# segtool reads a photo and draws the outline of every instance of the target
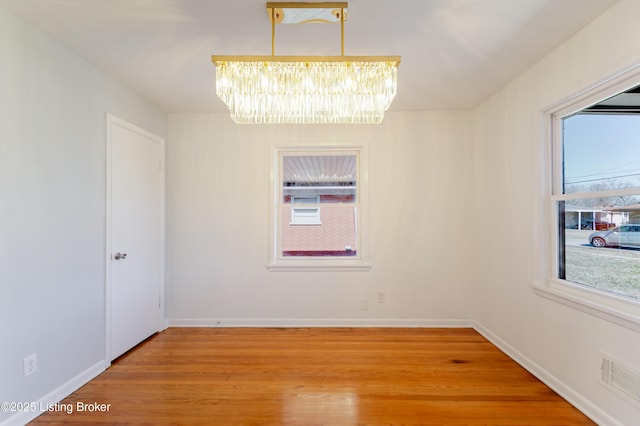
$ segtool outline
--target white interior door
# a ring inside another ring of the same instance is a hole
[[[123,354],[149,336],[162,329],[163,318],[164,264],[164,140],[113,116],[109,115],[107,119],[108,176],[107,237],[107,358],[108,362]]]

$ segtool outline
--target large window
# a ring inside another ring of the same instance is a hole
[[[366,194],[362,170],[365,156],[361,148],[321,148],[317,149],[275,148],[274,153],[272,192],[272,209],[271,268],[290,267],[306,268],[367,267],[365,242],[366,218],[364,214]]]
[[[640,90],[633,89],[562,119],[562,174],[558,174],[558,188],[557,201],[559,241],[558,278],[633,299],[640,299],[640,239],[635,227],[627,224],[640,224],[640,113],[628,103],[634,100],[640,108]],[[625,108],[613,108],[620,103],[626,104]]]
[[[549,223],[554,230],[552,240],[552,280],[560,284],[560,290],[584,300],[591,311],[603,309],[634,321],[639,320],[640,294],[640,85],[602,100],[577,108],[575,103],[553,114],[552,151],[552,189],[550,210],[554,218]]]

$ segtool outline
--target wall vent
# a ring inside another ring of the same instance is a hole
[[[616,393],[633,401],[637,404],[640,404],[640,374],[608,356],[603,356],[602,367],[602,380],[605,385]]]

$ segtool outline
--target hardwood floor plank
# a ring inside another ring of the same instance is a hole
[[[202,328],[171,328],[146,341],[119,359],[106,371],[63,401],[73,412],[57,411],[47,412],[34,420],[33,424],[88,424],[265,425],[588,425],[595,424],[472,329],[366,328],[250,328],[228,329]],[[111,404],[106,412],[77,412],[77,403]]]

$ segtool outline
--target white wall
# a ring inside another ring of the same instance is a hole
[[[170,114],[167,154],[167,259],[168,315],[171,324],[269,325],[274,324],[453,324],[468,319],[468,298],[465,290],[472,273],[468,253],[471,185],[470,114],[463,112],[389,113],[382,124],[377,126],[241,126],[233,124],[227,114]],[[366,272],[279,272],[267,270],[269,227],[269,181],[270,143],[280,142],[313,145],[326,144],[365,145],[369,147],[371,270]],[[360,299],[369,299],[370,311],[360,311]],[[385,304],[375,303],[378,290],[386,293]]]
[[[541,257],[535,250],[543,237],[538,215],[544,205],[543,118],[541,111],[629,66],[640,63],[640,28],[637,24],[637,17],[640,13],[640,1],[622,1],[478,108],[474,117],[474,189],[475,205],[491,207],[486,209],[478,208],[476,247],[486,247],[476,261],[476,285],[472,285],[474,303],[471,315],[486,332],[543,375],[560,386],[564,394],[604,424],[639,424],[640,408],[625,401],[598,384],[600,377],[600,351],[604,351],[640,370],[640,336],[635,332],[535,295],[531,287],[538,273]],[[485,226],[495,218],[495,211],[501,212],[500,226]]]
[[[166,137],[166,115],[47,36],[0,7],[0,364],[0,401],[36,401],[105,360],[105,340],[104,247],[105,241],[105,123],[107,111],[161,136]],[[32,353],[38,353],[39,371],[33,375],[23,378],[22,359]],[[13,413],[0,412],[0,422]]]

